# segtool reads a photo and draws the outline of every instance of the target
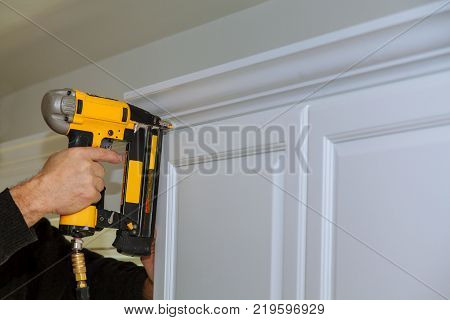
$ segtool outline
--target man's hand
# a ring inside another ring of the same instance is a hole
[[[145,299],[153,299],[153,294],[154,272],[155,250],[155,238],[152,242],[151,248],[151,252],[150,256],[145,257],[141,257],[141,261],[147,273],[148,277],[144,285],[144,290],[143,295]]]
[[[113,151],[99,148],[80,147],[67,149],[54,154],[49,158],[40,172],[33,178],[10,189],[12,197],[22,213],[28,226],[32,226],[46,214],[51,213],[56,213],[62,215],[74,213],[79,211],[100,200],[101,196],[100,192],[104,189],[104,180],[105,170],[99,162],[120,163],[122,160],[122,156]]]

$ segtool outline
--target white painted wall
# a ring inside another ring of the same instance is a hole
[[[274,0],[149,44],[101,61],[101,65],[118,78],[136,88],[155,83],[268,50],[310,38],[322,34],[407,9],[433,1],[425,0],[382,0],[378,1],[344,0],[337,1],[325,0],[312,1],[300,0]],[[48,130],[40,115],[40,101],[45,91],[55,88],[66,87],[75,87],[107,96],[121,98],[123,93],[132,90],[128,86],[107,74],[96,66],[90,65],[60,76],[36,84],[3,97],[0,101],[0,143],[9,140]],[[25,76],[27,70],[16,70]]]

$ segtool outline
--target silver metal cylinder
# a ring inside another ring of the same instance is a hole
[[[83,240],[79,238],[73,238],[71,241],[72,246],[72,250],[79,251],[81,251],[83,248]]]
[[[76,110],[76,101],[75,90],[69,89],[59,89],[48,91],[44,96],[41,105],[41,112],[48,126],[57,133],[66,135],[68,132]]]

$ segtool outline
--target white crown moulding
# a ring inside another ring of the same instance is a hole
[[[305,102],[329,95],[446,70],[450,68],[450,3],[446,2],[436,2],[375,20],[231,62],[125,93],[124,98],[129,102],[174,121],[182,120],[184,124],[193,124],[220,118],[298,102]]]
[[[126,100],[157,114],[169,118],[180,127],[187,124],[194,124],[294,103],[304,100],[305,103],[324,96],[450,69],[450,4],[436,12],[446,2],[437,2],[297,43],[142,88],[125,94]],[[0,174],[13,175],[12,167],[32,167],[44,160],[50,153],[66,146],[66,138],[49,132],[44,132],[0,144]],[[155,101],[169,112],[162,112],[148,100]]]

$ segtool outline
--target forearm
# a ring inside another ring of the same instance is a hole
[[[39,174],[28,181],[23,182],[16,186],[10,189],[10,193],[15,203],[19,209],[28,227],[32,226],[40,220],[46,214],[51,212],[45,212],[48,210],[46,202],[51,201],[50,199],[44,200],[41,194],[40,190],[43,186],[43,178]]]
[[[0,265],[7,261],[13,254],[22,248],[36,240],[36,236],[30,228],[40,220],[48,211],[47,202],[51,199],[46,199],[42,196],[43,186],[43,177],[39,174],[33,178],[14,187],[9,190],[7,189],[0,194],[0,216],[1,220],[0,229]]]
[[[1,221],[0,226],[0,265],[7,261],[11,256],[19,250],[37,239],[35,234],[29,227],[8,189],[7,189],[0,193],[0,217]]]

